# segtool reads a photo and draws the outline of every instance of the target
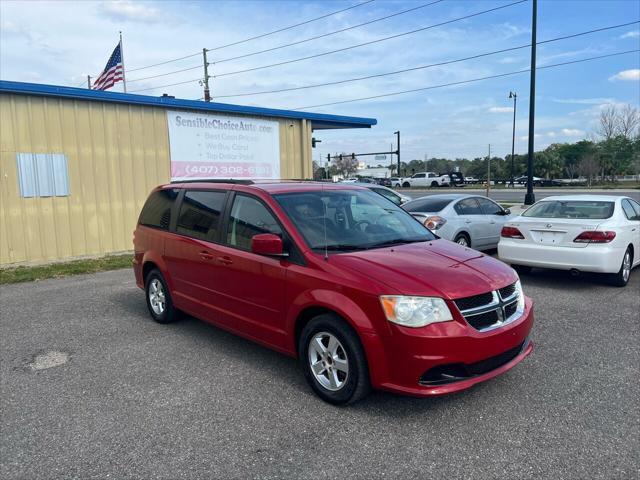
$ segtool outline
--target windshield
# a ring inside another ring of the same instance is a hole
[[[274,196],[311,248],[319,250],[342,251],[363,250],[398,244],[433,240],[437,238],[413,217],[378,194],[368,190],[322,190],[309,192],[278,194]]]
[[[521,216],[528,217],[566,219],[606,219],[612,216],[614,209],[614,203],[607,201],[588,201],[568,200],[566,201],[558,200],[552,201],[542,201],[534,205],[524,212]]]

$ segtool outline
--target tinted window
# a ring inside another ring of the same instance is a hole
[[[540,201],[535,204],[524,212],[522,216],[526,217],[545,218],[563,218],[586,219],[606,219],[612,216],[614,209],[614,203],[607,201],[556,200]]]
[[[419,173],[414,175],[413,174],[413,178],[424,178],[425,176],[425,174],[423,173]]]
[[[459,201],[454,207],[456,211],[459,215],[482,215],[483,213],[476,199],[474,198],[469,198]]]
[[[174,203],[179,193],[179,189],[164,189],[152,193],[147,200],[141,212],[138,222],[142,225],[168,230],[171,220],[171,211]]]
[[[186,191],[181,206],[176,227],[177,233],[197,238],[203,240],[213,241],[220,222],[221,211],[223,207],[225,196],[225,192],[213,191]]]
[[[448,199],[428,197],[424,197],[410,202],[403,206],[404,209],[409,212],[438,212],[444,209],[448,205],[452,202],[452,199]]]
[[[270,233],[281,235],[282,231],[278,223],[275,218],[261,202],[254,198],[238,194],[235,198],[232,209],[227,234],[227,243],[232,246],[246,250],[250,250],[252,237],[258,234]]]
[[[503,211],[502,207],[501,207],[494,202],[488,199],[484,198],[477,198],[478,203],[479,203],[484,214],[490,215],[501,214]]]
[[[631,220],[635,220],[638,219],[637,215],[632,206],[632,205],[629,200],[623,199],[622,202],[622,207],[627,219]]]

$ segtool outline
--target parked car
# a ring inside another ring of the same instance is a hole
[[[550,196],[534,204],[519,216],[508,221],[503,228],[497,254],[504,261],[525,272],[534,267],[569,270],[577,274],[581,271],[605,273],[612,285],[625,286],[629,279],[632,268],[640,263],[640,204],[628,197],[591,195]]]
[[[528,338],[533,324],[532,301],[525,297],[516,272],[502,262],[438,238],[403,210],[369,189],[351,185],[305,182],[225,183],[201,181],[169,184],[154,189],[143,208],[134,235],[134,270],[137,285],[144,290],[150,316],[159,323],[174,322],[184,312],[298,359],[309,386],[324,400],[341,405],[362,398],[371,387],[421,397],[451,393],[465,389],[507,371],[524,359],[534,348]],[[256,393],[261,389],[260,376],[236,380],[254,383]],[[220,371],[220,365],[210,365],[211,370]],[[224,375],[234,376],[236,372],[225,370]]]
[[[410,213],[440,237],[477,250],[483,250],[496,248],[500,239],[500,233],[504,222],[508,220],[511,211],[506,210],[489,198],[475,195],[455,194],[440,194],[423,197],[404,204],[402,208]]]
[[[517,177],[514,179],[514,183],[522,185],[526,185],[528,180],[527,181],[528,177],[526,175],[524,176]],[[540,186],[541,183],[543,179],[539,177],[532,177],[533,185],[536,186]]]
[[[340,179],[339,183],[355,183],[359,181],[359,179],[357,178],[346,178],[341,180]]]
[[[392,187],[392,183],[390,178],[386,177],[384,178],[377,178],[375,179],[377,184],[382,186],[389,187],[389,188]]]
[[[356,183],[376,184],[378,184],[378,180],[370,177],[359,177]]]
[[[449,175],[440,175],[433,172],[420,172],[414,174],[410,177],[402,179],[402,187],[406,188],[427,187],[433,187],[448,186],[451,182]]]
[[[476,184],[480,182],[481,181],[477,178],[470,176],[468,177],[464,177],[464,183],[467,184]]]
[[[393,188],[400,188],[402,185],[402,178],[398,177],[392,177],[389,179],[391,184],[390,186]]]
[[[455,172],[449,172],[442,174],[439,175],[444,176],[448,176],[449,182],[448,180],[448,185],[453,187],[457,186],[464,185],[465,182],[462,173],[453,171]]]
[[[411,197],[406,196],[391,189],[387,187],[380,185],[369,184],[363,183],[354,183],[354,185],[358,185],[369,189],[379,194],[393,202],[395,205],[400,206],[412,200]]]

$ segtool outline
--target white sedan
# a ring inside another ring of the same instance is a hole
[[[567,270],[577,273],[581,271],[605,273],[613,285],[623,286],[627,284],[632,268],[640,264],[640,204],[631,198],[619,196],[577,195],[548,197],[536,203],[519,216],[505,223],[498,246],[498,258],[525,272],[533,267]]]

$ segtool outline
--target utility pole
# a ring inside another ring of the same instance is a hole
[[[517,94],[510,91],[509,98],[513,98],[513,123],[512,138],[511,161],[510,185],[514,188],[514,155],[515,137],[516,115],[516,106]]]
[[[529,112],[528,156],[527,163],[527,192],[525,196],[525,205],[532,205],[535,201],[535,196],[533,192],[533,172],[534,150],[534,135],[535,105],[535,91],[536,69],[536,41],[537,19],[537,0],[532,0],[532,29],[531,52],[530,79]]]
[[[209,102],[211,101],[209,83],[208,65],[207,56],[207,49],[203,47],[204,82],[204,101]]]
[[[90,89],[91,89],[91,76],[89,75],[87,75],[87,88]]]
[[[486,196],[489,197],[490,185],[490,181],[491,151],[491,146],[489,143],[488,150],[487,171],[487,179],[486,192]]]
[[[400,172],[401,157],[400,154],[400,131],[397,131],[393,133],[398,136],[397,137],[397,148],[396,152],[397,156],[398,173],[398,177],[401,177]]]

